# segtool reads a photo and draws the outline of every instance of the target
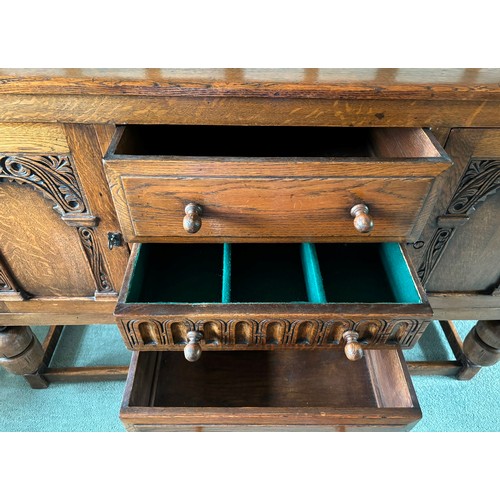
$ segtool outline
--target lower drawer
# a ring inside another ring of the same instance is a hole
[[[371,350],[358,363],[350,363],[339,351],[267,351],[207,352],[198,363],[188,363],[180,352],[134,352],[129,373],[120,417],[128,431],[163,431],[324,430],[329,431],[410,429],[421,417],[420,408],[401,351],[398,347],[390,350]]]

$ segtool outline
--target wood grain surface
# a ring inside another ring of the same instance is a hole
[[[56,299],[50,298],[33,298],[29,300],[5,302],[0,302],[0,325],[48,325],[52,324],[71,325],[110,324],[115,323],[113,313],[117,301],[112,299],[96,301],[93,297],[61,297]]]
[[[90,125],[68,125],[65,128],[69,144],[71,145],[73,159],[90,211],[99,218],[99,223],[95,231],[98,247],[103,263],[104,269],[109,277],[111,293],[117,294],[121,286],[129,255],[128,248],[124,245],[110,250],[108,246],[108,232],[119,232],[119,227],[102,163],[101,144],[108,146],[108,141],[110,137],[109,128],[103,127],[94,128]]]
[[[477,292],[490,295],[500,284],[500,226],[498,222],[500,211],[500,191],[485,202],[478,205],[476,209],[464,225],[456,229],[446,248],[445,252],[433,272],[426,286],[429,291],[440,293],[452,291],[460,293],[470,293]]]
[[[444,100],[350,99],[343,100],[287,98],[274,100],[263,97],[197,97],[155,97],[112,95],[21,95],[0,93],[0,122],[49,122],[103,124],[108,123],[165,124],[256,125],[373,127],[500,127],[500,101],[463,100],[455,101]]]
[[[445,320],[452,318],[459,320],[476,320],[480,319],[487,320],[497,320],[500,316],[500,297],[478,293],[468,293],[470,294],[449,292],[447,293],[429,293],[428,297],[433,311],[434,318],[437,320]]]
[[[340,99],[383,99],[387,97],[401,99],[500,99],[500,69],[413,69],[409,68],[399,69],[297,69],[257,69],[97,69],[85,68],[80,69],[4,69],[0,71],[0,93],[24,94],[77,94],[164,96],[226,97],[264,97],[273,99],[286,98],[290,96],[311,99],[319,98]]]
[[[0,250],[18,285],[30,295],[38,297],[51,297],[68,296],[79,297],[92,296],[95,288],[86,257],[83,252],[78,235],[74,228],[67,225],[53,209],[53,202],[46,199],[38,192],[25,185],[7,182],[3,182],[0,186],[0,207],[2,215],[0,219]]]
[[[19,123],[0,123],[0,151],[7,153],[65,153],[69,152],[69,147],[65,135],[63,126],[59,124],[41,124]]]
[[[122,176],[121,180],[124,203],[117,202],[117,211],[126,239],[131,242],[204,241],[254,241],[278,239],[301,241],[314,241],[318,238],[337,240],[347,237],[373,241],[403,241],[407,239],[432,182],[432,178],[405,179],[401,178],[290,178],[195,178],[143,177]],[[350,212],[351,208],[358,203],[366,204],[374,221],[374,230],[368,235],[356,232]],[[188,234],[182,226],[185,206],[193,202],[203,207],[202,228],[195,234]]]

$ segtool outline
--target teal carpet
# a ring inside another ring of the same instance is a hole
[[[55,383],[45,390],[31,390],[22,378],[12,375],[0,368],[0,431],[124,431],[118,417],[125,381],[109,382]],[[463,382],[447,377],[414,376],[413,380],[424,418],[415,426],[414,431],[500,431],[500,363],[495,366],[481,370],[472,381]],[[65,328],[51,366],[55,367],[74,366],[127,365],[130,359],[130,353],[124,346],[117,328],[113,325],[71,326]],[[404,353],[408,360],[423,360],[452,359],[452,354],[443,337],[438,333],[439,325],[435,323],[426,333],[417,347]],[[463,339],[475,322],[456,321],[456,325]],[[34,331],[42,341],[49,328],[35,327]]]

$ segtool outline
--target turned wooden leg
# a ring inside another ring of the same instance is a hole
[[[458,372],[457,378],[461,380],[470,380],[483,367],[493,365],[500,360],[500,321],[478,321],[474,328],[470,331],[463,343],[463,352],[465,356],[466,365]]]
[[[49,385],[46,380],[39,372],[43,371],[43,367],[44,351],[40,343],[29,327],[23,326],[17,326],[13,327],[0,327],[0,365],[10,372],[24,377],[32,388],[45,388]]]

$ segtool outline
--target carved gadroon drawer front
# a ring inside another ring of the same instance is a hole
[[[410,347],[415,344],[431,317],[431,309],[401,246],[396,243],[352,244],[140,244],[134,245],[128,270],[115,315],[127,346],[134,350],[184,350],[189,360],[197,360],[204,350],[243,350],[344,348],[349,359],[357,359],[363,355],[363,349],[394,345]]]
[[[428,194],[435,178],[451,165],[451,161],[429,132],[419,129],[290,127],[128,126],[119,129],[105,158],[105,167],[124,238],[130,242],[253,242],[276,241],[310,242],[357,241],[414,241],[422,227],[421,214],[425,203],[428,211]]]

